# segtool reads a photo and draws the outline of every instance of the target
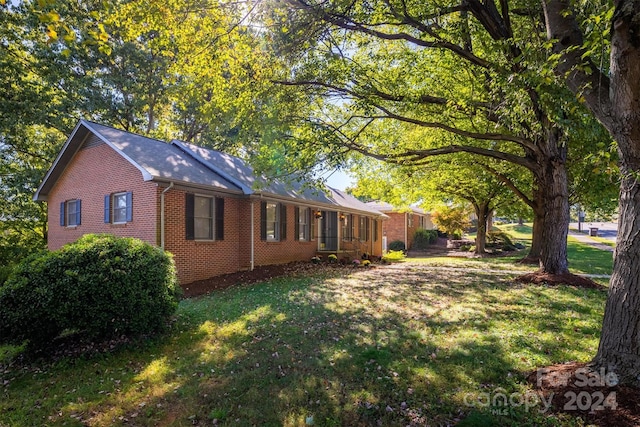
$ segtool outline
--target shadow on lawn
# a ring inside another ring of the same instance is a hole
[[[139,350],[130,350],[57,368],[56,383],[39,388],[47,374],[24,375],[5,392],[5,400],[16,401],[15,396],[33,393],[33,405],[40,401],[40,410],[16,409],[25,425],[46,418],[55,423],[70,422],[93,425],[212,425],[275,425],[441,425],[455,423],[468,416],[466,423],[504,425],[528,419],[541,426],[547,420],[533,408],[528,415],[522,406],[483,406],[482,397],[503,389],[507,393],[524,393],[524,370],[592,351],[590,339],[598,332],[597,294],[591,291],[537,287],[515,287],[503,277],[478,274],[447,277],[415,266],[399,270],[392,267],[359,271],[346,277],[322,279],[278,279],[271,282],[221,291],[205,298],[183,302],[173,334],[154,345]],[[79,380],[94,375],[81,393],[66,394]],[[580,323],[581,317],[597,317],[593,322]],[[12,420],[0,414],[0,425]]]

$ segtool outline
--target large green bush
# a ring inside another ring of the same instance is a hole
[[[11,265],[0,265],[0,286],[1,286],[5,283],[8,278],[14,267]]]
[[[430,245],[436,243],[438,238],[438,232],[435,230],[418,229],[414,234],[414,238],[413,247],[418,250],[422,249],[426,249]]]
[[[400,240],[395,240],[391,242],[390,242],[388,246],[388,250],[391,251],[405,251],[406,247],[404,242]]]
[[[134,335],[154,332],[162,329],[176,309],[180,293],[172,257],[163,250],[133,238],[119,238],[109,235],[86,235],[76,242],[66,245],[59,250],[29,257],[19,264],[4,286],[0,287],[0,342],[19,345],[27,339],[31,347],[42,347],[65,331],[79,331],[94,339],[120,335]]]

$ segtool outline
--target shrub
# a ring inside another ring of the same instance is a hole
[[[499,248],[507,246],[514,246],[512,241],[510,237],[507,233],[499,231],[492,231],[487,233],[487,241],[490,246]]]
[[[403,251],[406,249],[405,244],[403,241],[399,240],[395,240],[391,242],[390,242],[388,246],[389,251]]]
[[[463,234],[464,230],[468,228],[471,224],[469,220],[469,214],[465,208],[461,207],[452,207],[444,206],[433,212],[431,218],[434,224],[441,230],[449,235],[453,239]]]
[[[438,236],[438,232],[435,230],[417,229],[414,235],[414,241],[413,245],[415,249],[426,249],[429,245],[437,242]]]
[[[400,250],[397,251],[393,250],[389,250],[386,254],[382,256],[382,260],[385,262],[396,262],[404,260],[406,256],[404,252]]]
[[[13,271],[14,267],[10,265],[2,265],[4,266],[0,266],[0,286],[2,286],[7,280],[12,271]]]
[[[135,335],[155,332],[162,329],[177,307],[180,293],[172,257],[161,249],[132,238],[119,238],[109,235],[86,235],[76,242],[66,245],[59,250],[29,257],[19,264],[13,274],[0,290],[0,341],[17,345],[28,339],[30,347],[42,347],[68,329],[85,333],[89,338],[99,339],[117,335]]]

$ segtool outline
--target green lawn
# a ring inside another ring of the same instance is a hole
[[[613,256],[612,252],[600,250],[579,242],[569,235],[567,248],[569,265],[571,272],[578,274],[610,275],[613,267]],[[467,266],[471,268],[476,268],[500,270],[527,271],[532,271],[536,266],[522,265],[516,263],[527,251],[511,256],[490,258],[473,258],[469,259],[446,257],[431,257],[418,260],[434,265],[447,266]],[[528,225],[507,224],[495,227],[510,234],[514,241],[530,245],[532,228]],[[601,239],[597,242],[611,245],[610,241],[605,242],[599,241],[606,239]],[[606,283],[606,281],[600,280],[600,282]]]
[[[587,361],[596,351],[606,292],[560,287],[514,285],[509,274],[472,271],[468,267],[444,272],[427,263],[408,262],[369,269],[360,268],[346,275],[275,279],[266,283],[223,290],[206,297],[182,301],[170,333],[154,341],[120,349],[112,354],[23,365],[5,362],[0,367],[0,426],[83,425],[185,426],[202,425],[263,426],[370,426],[443,425],[465,419],[460,425],[581,425],[567,415],[556,416],[520,405],[484,405],[486,398],[500,395],[531,396],[524,374],[539,367],[570,360]]]

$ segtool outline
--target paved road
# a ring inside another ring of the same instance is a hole
[[[605,238],[613,242],[617,241],[616,240],[617,234],[617,223],[607,222],[582,222],[582,233],[588,236],[590,228],[594,227],[598,229],[598,237]],[[575,230],[577,233],[578,227],[578,223],[570,223],[570,230]]]

